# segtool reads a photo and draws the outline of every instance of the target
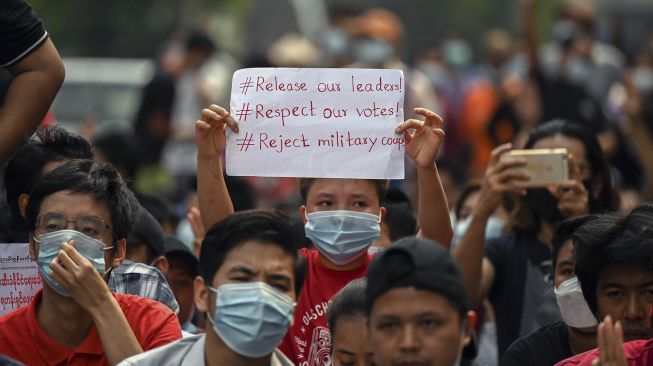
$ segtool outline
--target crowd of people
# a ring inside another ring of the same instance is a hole
[[[28,305],[0,317],[0,365],[295,365],[299,366],[392,365],[599,365],[604,366],[653,365],[653,205],[648,204],[653,193],[653,84],[653,30],[634,53],[595,38],[597,13],[588,0],[567,0],[559,8],[549,44],[537,39],[536,0],[520,0],[520,32],[515,36],[497,28],[486,33],[484,56],[475,63],[466,39],[453,33],[419,53],[411,66],[399,57],[406,34],[398,16],[385,9],[333,12],[329,26],[315,40],[289,34],[270,46],[266,53],[238,64],[227,58],[206,33],[196,30],[173,35],[152,79],[146,86],[132,129],[94,134],[41,123],[64,77],[60,57],[38,17],[23,0],[5,0],[0,6],[0,64],[14,75],[0,110],[0,164],[4,173],[0,209],[0,243],[26,243],[44,284]],[[406,180],[232,177],[225,174],[226,133],[239,133],[239,125],[227,108],[230,82],[222,76],[241,66],[391,68],[406,72],[405,119],[394,131],[405,139]],[[515,149],[565,149],[568,178],[546,186],[529,186],[525,158],[505,158]]]

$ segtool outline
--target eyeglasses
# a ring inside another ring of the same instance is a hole
[[[94,239],[100,239],[105,233],[107,229],[111,231],[111,227],[106,224],[102,219],[96,216],[83,216],[76,219],[69,219],[62,215],[55,213],[46,213],[46,214],[39,216],[35,225],[36,233],[38,236],[53,232],[67,229],[68,223],[72,221],[75,225],[75,230]]]

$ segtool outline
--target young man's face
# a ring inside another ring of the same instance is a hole
[[[96,218],[102,220],[109,228],[113,228],[113,224],[108,206],[104,203],[96,200],[92,195],[85,193],[74,193],[67,190],[52,193],[43,199],[39,210],[38,217],[42,217],[48,214],[54,214],[62,216],[70,220],[76,220],[82,217],[87,217]],[[112,260],[115,262],[117,252],[119,257],[124,256],[124,241],[113,242],[112,230],[105,228],[101,237],[94,238],[103,242],[105,247],[110,247],[116,245],[121,245],[121,250],[116,251],[115,248],[104,252],[105,260],[105,270],[109,269],[112,265]],[[34,236],[39,236],[41,229],[34,229],[30,234],[30,246],[32,258],[36,259],[39,251],[39,243],[34,240]],[[69,221],[65,229],[78,230],[75,222]]]
[[[338,320],[332,336],[332,366],[373,366],[373,354],[368,337],[367,324],[367,319],[362,316],[351,316],[345,317]]]
[[[179,305],[179,313],[178,315],[180,324],[184,325],[190,318],[194,309],[194,292],[193,285],[194,277],[192,274],[191,268],[189,268],[190,264],[179,258],[172,256],[168,256],[169,268],[166,275],[166,278]]]
[[[653,330],[651,326],[651,311],[653,304],[653,273],[648,266],[642,264],[624,263],[611,265],[604,268],[599,275],[596,291],[598,311],[601,318],[610,315],[613,320],[621,321],[624,332],[624,341],[653,338]]]
[[[282,250],[279,246],[261,242],[254,240],[250,240],[231,250],[227,255],[224,262],[215,275],[211,286],[217,288],[223,284],[234,283],[263,282],[275,288],[295,300],[295,279],[294,270],[295,260],[293,256]],[[205,284],[198,276],[195,280],[195,304],[199,312],[208,312],[211,316],[215,308],[215,292],[208,293]]]
[[[341,210],[357,211],[376,215],[380,214],[381,207],[375,185],[372,181],[363,179],[330,179],[322,178],[314,180],[307,193],[306,204],[302,209],[302,218],[304,214],[318,211]]]
[[[468,340],[468,324],[461,324],[459,312],[442,296],[431,292],[420,290],[411,287],[393,289],[378,297],[374,302],[371,312],[369,322],[370,338],[376,363],[381,366],[402,365],[406,364],[427,366],[451,366],[457,362],[462,349]]]

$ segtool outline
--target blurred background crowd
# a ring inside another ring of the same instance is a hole
[[[406,119],[416,105],[429,108],[443,116],[447,135],[437,163],[451,209],[456,206],[466,184],[483,176],[492,147],[509,141],[520,147],[531,130],[544,121],[561,118],[588,126],[595,132],[612,166],[612,177],[621,194],[624,211],[652,196],[653,167],[646,158],[653,149],[653,4],[648,0],[609,1],[573,0],[548,1],[528,0],[395,1],[277,0],[152,0],[96,3],[73,0],[64,3],[36,0],[29,2],[43,20],[65,63],[66,80],[43,124],[58,124],[93,141],[96,158],[113,163],[167,232],[176,234],[191,247],[195,235],[186,214],[197,205],[195,170],[194,123],[203,107],[212,103],[229,106],[232,72],[243,67],[354,67],[403,69],[408,81],[405,102]],[[290,178],[227,178],[236,209],[259,207],[294,208],[300,203],[295,180]],[[412,165],[407,163],[407,180],[393,183],[413,201],[416,187]],[[0,74],[0,101],[10,80],[8,74]]]

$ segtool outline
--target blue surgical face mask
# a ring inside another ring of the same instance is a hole
[[[382,66],[392,56],[393,50],[391,45],[384,41],[373,39],[363,39],[356,42],[353,53],[354,53],[354,59],[359,62],[363,63],[370,66]]]
[[[221,285],[217,288],[207,287],[212,291],[217,293],[215,310],[213,316],[207,313],[207,317],[212,324],[215,332],[230,349],[241,355],[252,358],[262,357],[271,354],[281,342],[293,320],[295,302],[288,296],[267,284],[262,282],[252,282],[248,283],[234,283]]]
[[[350,263],[366,251],[373,241],[380,237],[380,216],[360,212],[344,210],[331,210],[327,211],[314,212],[307,214],[307,220],[305,227],[306,236],[313,242],[317,249],[336,265],[344,265]]]
[[[504,221],[495,217],[490,217],[487,222],[485,230],[485,240],[496,238],[502,236],[505,223]],[[452,246],[458,245],[460,241],[467,231],[471,222],[471,216],[469,216],[464,219],[457,222],[454,227],[454,235],[452,241]]]
[[[97,271],[102,274],[106,273],[105,268],[104,251],[115,247],[104,247],[104,243],[96,239],[94,239],[74,230],[60,230],[54,232],[41,235],[38,239],[34,238],[35,241],[39,243],[39,251],[37,261],[37,265],[40,273],[43,279],[50,287],[63,296],[70,297],[70,292],[50,275],[52,271],[49,264],[58,256],[60,249],[63,243],[73,240],[75,249],[92,264]]]

